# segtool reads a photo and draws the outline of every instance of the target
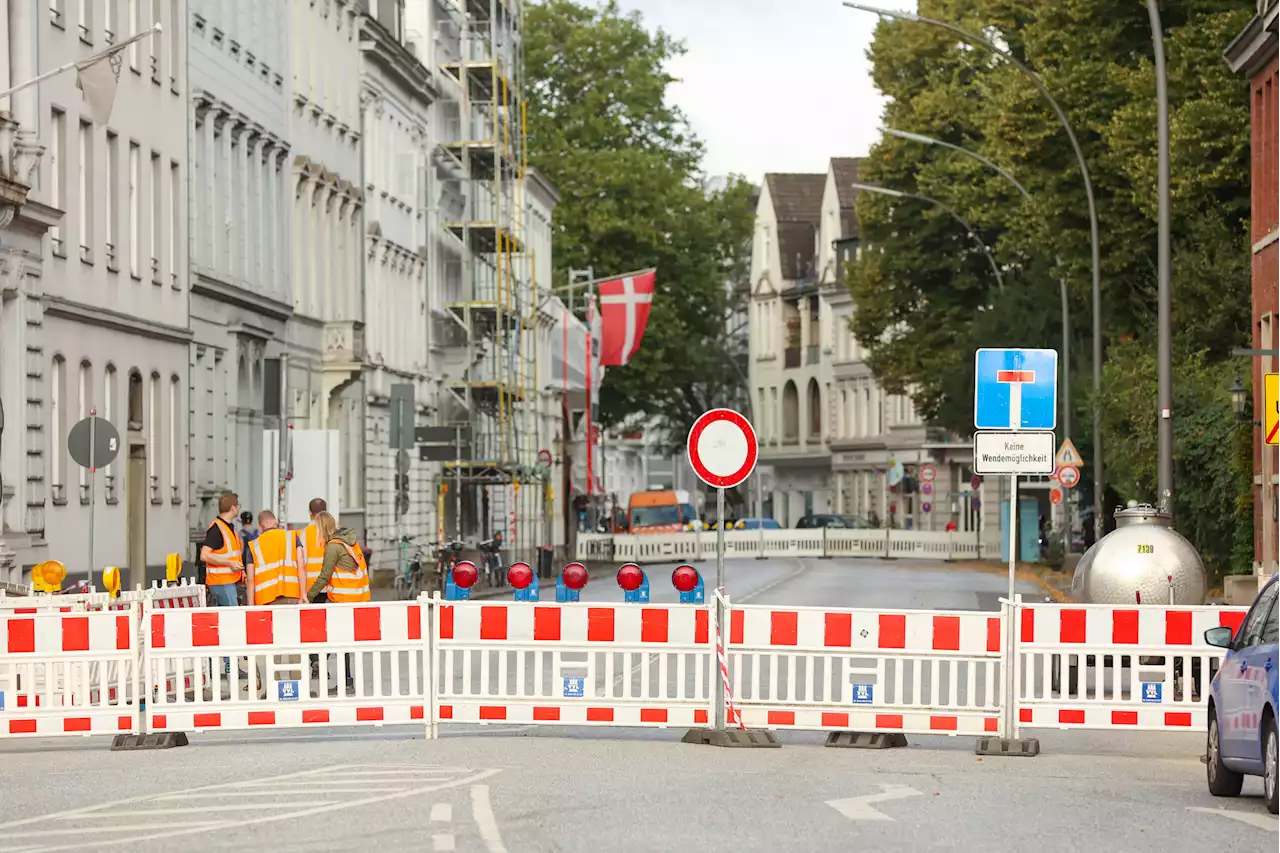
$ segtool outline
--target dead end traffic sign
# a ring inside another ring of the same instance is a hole
[[[687,444],[688,459],[695,473],[707,485],[718,488],[732,488],[745,481],[754,469],[758,454],[757,438],[752,425],[744,416],[733,410],[721,408],[708,411],[696,420],[689,433]]]

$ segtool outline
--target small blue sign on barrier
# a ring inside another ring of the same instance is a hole
[[[585,679],[582,677],[571,677],[567,676],[563,678],[563,696],[566,698],[584,698]]]
[[[278,684],[278,697],[279,701],[297,701],[300,697],[300,689],[298,681],[280,681]]]
[[[1162,691],[1163,685],[1159,682],[1142,682],[1142,701],[1145,703],[1162,703]]]
[[[5,710],[4,697],[4,692],[0,690],[0,712],[3,712]]]
[[[852,699],[853,704],[861,704],[868,705],[873,703],[873,685],[869,684],[853,684]]]
[[[650,592],[649,581],[647,573],[643,573],[643,577],[641,585],[636,590],[624,590],[624,602],[629,603],[646,603],[650,601]]]
[[[683,604],[705,604],[705,586],[701,574],[699,573],[697,584],[691,591],[679,593],[679,601]]]
[[[514,601],[519,602],[535,602],[539,601],[540,588],[538,576],[534,574],[531,582],[526,588],[515,590],[514,597]]]
[[[556,599],[558,603],[580,602],[580,590],[573,590],[566,586],[562,575],[557,578]]]
[[[445,599],[451,601],[470,600],[470,588],[462,588],[457,586],[452,577],[452,572],[446,573],[445,594]]]

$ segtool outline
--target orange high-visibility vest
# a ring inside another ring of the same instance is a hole
[[[299,535],[299,563],[305,567],[308,588],[313,584],[320,574],[322,569],[326,542],[322,541],[317,526],[311,522]]]
[[[250,549],[254,558],[252,602],[257,605],[269,604],[280,597],[301,598],[301,584],[296,558],[292,548],[289,534],[282,529],[276,528],[264,532],[251,542]]]
[[[221,549],[213,550],[211,556],[218,557],[237,566],[242,566],[243,562],[241,540],[230,524],[217,516],[210,528],[220,526],[223,537],[223,545]],[[238,582],[243,575],[242,568],[229,568],[225,566],[206,564],[206,586],[230,584]]]
[[[356,565],[355,570],[346,570],[336,565],[330,577],[329,585],[325,588],[329,602],[366,602],[372,600],[369,586],[367,565],[362,551],[349,545],[341,540],[330,540],[339,542],[353,559]]]

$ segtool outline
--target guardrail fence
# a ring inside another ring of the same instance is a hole
[[[809,530],[784,529],[770,530],[729,530],[725,532],[726,558],[864,557],[946,561],[1001,558],[1001,541],[997,532],[980,538],[977,533],[883,529],[844,529],[820,528]],[[656,534],[577,534],[575,556],[578,561],[604,561],[654,563],[715,560],[716,532],[712,530],[686,532]]]

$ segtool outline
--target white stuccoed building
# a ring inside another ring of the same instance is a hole
[[[101,50],[159,21],[165,36],[142,41],[120,53],[118,90],[107,126],[93,124],[73,73],[59,75],[0,104],[17,120],[18,170],[32,189],[10,228],[0,231],[3,292],[0,309],[0,397],[7,405],[0,464],[3,479],[0,580],[22,581],[23,567],[52,558],[67,564],[69,580],[85,579],[89,567],[90,501],[97,510],[94,567],[120,566],[127,585],[162,572],[166,553],[183,550],[186,524],[187,354],[190,341],[185,203],[187,83],[184,26],[171,17],[179,4],[156,4],[144,20],[139,4],[68,2],[8,2],[2,55],[10,86]],[[119,456],[93,479],[72,461],[66,447],[70,428],[95,408],[120,434]],[[33,172],[34,161],[37,143],[45,150]]]
[[[290,47],[293,17],[285,5],[243,0],[188,0],[187,11],[190,158],[189,213],[191,228],[191,323],[194,336],[190,349],[190,559],[217,511],[217,498],[224,490],[237,492],[246,511],[275,506],[264,472],[276,462],[264,453],[264,431],[281,427],[281,365],[290,363],[287,328],[293,313],[291,281],[290,220],[295,183],[289,139],[292,82]]]
[[[400,535],[408,536],[415,545],[432,548],[437,537],[435,488],[441,465],[437,462],[422,462],[413,448],[409,447],[409,501],[406,513],[396,512],[396,452],[391,446],[391,395],[394,384],[413,387],[413,425],[431,425],[437,390],[430,371],[427,179],[432,141],[430,122],[432,104],[437,96],[435,77],[407,45],[402,3],[391,0],[364,0],[362,86],[363,187],[365,192],[364,306],[367,370],[365,379],[366,535],[376,568],[393,568],[398,561],[395,543]]]

